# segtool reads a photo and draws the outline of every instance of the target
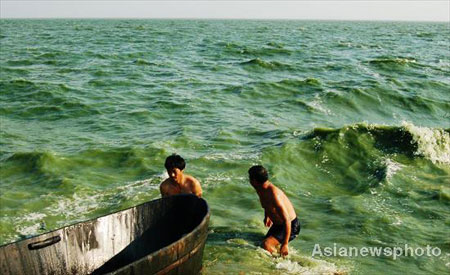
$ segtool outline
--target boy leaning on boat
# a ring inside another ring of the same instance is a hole
[[[254,187],[260,199],[261,205],[264,209],[264,225],[270,228],[265,237],[262,244],[263,248],[271,253],[275,252],[278,245],[280,245],[280,254],[284,256],[289,254],[288,243],[294,239],[300,232],[300,224],[297,218],[294,207],[282,190],[278,188],[268,180],[268,172],[263,166],[257,165],[250,168],[248,172],[250,184]],[[180,194],[193,194],[199,197],[202,197],[202,189],[198,180],[191,176],[184,173],[185,161],[181,156],[174,154],[166,158],[165,165],[169,178],[163,181],[160,186],[160,190],[162,197]]]
[[[186,167],[185,161],[182,157],[176,154],[174,154],[166,158],[165,165],[169,178],[163,181],[160,186],[160,190],[162,197],[164,197],[179,194],[193,194],[199,197],[203,196],[202,195],[202,189],[198,180],[191,176],[184,173],[185,165]]]

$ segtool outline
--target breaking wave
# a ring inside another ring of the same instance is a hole
[[[388,126],[364,124],[355,124],[336,129],[328,128],[317,128],[309,132],[299,135],[294,133],[293,138],[301,140],[285,143],[279,148],[270,148],[264,151],[262,158],[266,163],[273,163],[275,169],[287,170],[287,174],[298,175],[316,173],[318,177],[326,178],[326,182],[333,182],[349,192],[358,194],[368,192],[372,189],[391,181],[407,165],[411,165],[410,161],[405,163],[405,159],[416,161],[428,160],[430,165],[434,165],[438,169],[444,169],[449,163],[450,146],[449,129],[418,127],[411,124],[404,124],[404,126]]]

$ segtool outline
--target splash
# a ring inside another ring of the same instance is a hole
[[[371,60],[370,59],[369,64],[380,65],[404,65],[417,63],[416,59],[408,57],[385,57],[387,58],[382,58]]]
[[[299,254],[295,249],[291,248],[288,258],[275,258],[275,268],[284,272],[288,274],[305,274],[312,275],[323,274],[321,275],[330,274],[336,275],[339,274],[347,274],[347,270],[340,267],[336,266],[336,264],[321,260],[299,255]]]
[[[25,237],[30,237],[51,230],[104,215],[136,204],[135,201],[146,201],[150,199],[155,199],[155,194],[159,194],[159,185],[154,183],[159,181],[162,174],[148,179],[128,182],[121,185],[114,187],[103,193],[95,192],[80,193],[75,193],[71,196],[56,196],[52,194],[41,195],[41,199],[55,201],[38,212],[27,213],[13,218],[14,223],[17,225],[15,231],[8,235],[3,236],[5,243],[19,240]],[[51,221],[56,217],[65,217],[59,220],[55,223]],[[49,227],[45,224],[49,222]]]
[[[306,267],[301,265],[297,262],[288,260],[283,260],[276,264],[275,268],[284,271],[288,274],[301,274],[314,275],[321,274],[323,275],[328,274],[332,275],[343,274],[347,273],[344,271],[339,271],[335,265],[331,263],[325,262],[326,261],[315,260],[316,266],[312,267]]]
[[[34,225],[27,226],[23,226],[18,229],[18,234],[19,232],[20,236],[28,237],[36,235],[40,228],[40,224],[32,224]],[[13,237],[17,237],[17,234],[16,236]]]
[[[405,166],[392,160],[388,158],[387,157],[384,161],[384,162],[386,166],[386,179],[388,180],[392,178],[396,173],[397,172],[403,168]]]
[[[317,110],[323,113],[328,115],[332,114],[332,111],[323,106],[323,102],[319,94],[316,94],[313,100],[306,104],[312,107],[312,108]]]
[[[416,126],[411,123],[407,122],[403,122],[402,124],[405,130],[409,132],[412,136],[415,143],[417,143],[418,148],[415,154],[417,155],[421,155],[430,160],[435,164],[441,163],[446,164],[450,164],[450,134],[446,132],[440,128],[434,129],[423,127]]]

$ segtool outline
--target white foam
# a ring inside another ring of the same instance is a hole
[[[400,225],[404,222],[399,218],[401,217],[396,216],[393,218],[396,220],[392,223],[390,224],[392,225]]]
[[[226,183],[237,182],[245,181],[248,179],[245,177],[231,176],[226,173],[218,173],[216,174],[210,175],[202,180],[202,185],[209,186],[209,185],[213,185],[217,183],[221,183],[228,182]]]
[[[416,63],[416,60],[415,59],[407,58],[396,58],[393,60],[399,63],[405,64],[410,63]]]
[[[396,173],[398,171],[405,167],[403,165],[392,160],[388,158],[387,157],[384,161],[384,162],[386,166],[386,179],[388,180],[392,178]]]
[[[106,190],[95,192],[85,192],[75,193],[71,196],[58,196],[54,194],[46,194],[41,196],[41,199],[53,202],[36,212],[22,214],[10,219],[14,227],[16,232],[4,237],[7,241],[13,241],[18,239],[20,235],[31,236],[36,235],[46,229],[45,219],[49,217],[57,217],[56,226],[63,226],[77,222],[83,221],[93,217],[93,213],[99,210],[117,209],[115,207],[128,200],[136,200],[137,196],[142,194],[145,199],[149,195],[160,194],[154,190],[159,190],[159,184],[155,184],[154,181],[160,182],[159,178],[165,177],[164,174],[148,179],[130,182],[114,186]]]
[[[38,222],[37,224],[35,224],[28,226],[19,227],[17,231],[22,235],[26,236],[30,236],[37,235],[41,226]]]
[[[57,203],[50,205],[42,210],[42,213],[35,213],[29,215],[21,218],[30,221],[45,218],[47,215],[43,213],[49,213],[52,215],[62,215],[68,219],[76,218],[77,221],[87,216],[90,212],[95,211],[101,208],[109,208],[113,202],[108,198],[115,194],[123,196],[123,199],[135,198],[137,194],[157,190],[159,189],[159,185],[153,184],[154,178],[144,180],[129,182],[120,185],[107,190],[105,192],[92,194],[93,193],[75,193],[70,197],[59,197]],[[114,201],[120,205],[121,201]]]
[[[309,263],[307,265],[303,265],[299,262],[290,259],[278,258],[275,268],[279,270],[282,270],[288,274],[304,274],[311,275],[324,274],[322,275],[329,274],[342,274],[346,272],[339,268],[333,263],[308,257],[302,260]]]
[[[320,94],[315,94],[314,99],[308,103],[306,104],[313,108],[323,113],[328,115],[332,114],[331,110],[328,109],[322,106],[322,100],[319,95]]]
[[[65,219],[57,221],[57,225],[67,225],[68,223],[72,223],[80,221],[85,220],[88,214],[92,211],[97,210],[100,204],[101,195],[92,195],[86,194],[81,196],[74,194],[72,198],[62,197],[56,201],[57,203],[52,204],[45,208],[41,210],[41,213],[33,213],[31,216],[37,219],[41,219],[48,216],[58,216],[62,215]],[[18,217],[19,223],[24,220],[30,219],[26,216],[24,217]],[[31,227],[40,229],[41,225],[40,224],[36,224]],[[19,232],[24,231],[19,228],[18,230]],[[26,229],[28,233],[31,228],[30,229]],[[33,232],[37,234],[37,230]]]
[[[283,271],[284,274],[306,274],[311,275],[324,274],[345,274],[347,270],[343,268],[339,268],[333,263],[328,262],[324,260],[317,259],[307,256],[300,255],[299,252],[292,247],[289,247],[289,254],[286,258],[280,257],[279,253],[270,254],[269,252],[259,247],[258,246],[257,250],[260,254],[264,256],[273,261],[275,269]]]
[[[433,129],[425,127],[420,127],[416,126],[411,123],[407,122],[403,122],[402,124],[405,129],[412,135],[414,142],[417,142],[418,148],[416,154],[421,155],[430,160],[435,164],[439,163],[450,164],[450,134],[446,132],[442,129]]]
[[[30,213],[26,215],[22,218],[22,219],[29,222],[38,221],[40,221],[48,215],[41,213]]]
[[[321,163],[324,164],[330,161],[330,160],[327,154],[325,153],[327,152],[325,152],[322,157],[322,159]]]
[[[165,174],[162,174],[157,177],[157,180],[158,184],[154,184],[155,178],[153,178],[137,181],[125,183],[124,185],[117,187],[117,190],[121,190],[119,191],[112,191],[116,194],[119,194],[123,196],[128,199],[132,199],[136,197],[137,194],[146,193],[150,193],[150,191],[159,190],[159,183],[163,180],[169,177],[166,171]]]
[[[204,156],[205,159],[210,160],[247,160],[256,159],[260,156],[256,153],[245,153],[241,154],[235,153],[212,153],[212,154]]]
[[[231,238],[233,239],[229,239],[225,241],[229,244],[241,245],[240,246],[249,248],[253,249],[256,247],[247,241],[243,239],[237,238]]]
[[[47,215],[43,213],[39,213],[33,212],[34,213],[29,213],[23,216],[21,216],[13,218],[13,223],[17,225],[17,229],[16,231],[19,235],[30,236],[37,235],[41,229],[42,230],[44,226],[45,228],[45,223],[43,223],[43,220]],[[17,234],[13,236],[11,236],[11,241],[12,241],[18,238]]]
[[[291,262],[290,260],[286,260],[276,264],[276,268],[279,269],[281,269],[286,271],[289,273],[293,274],[298,273],[302,273],[304,268],[296,262]]]

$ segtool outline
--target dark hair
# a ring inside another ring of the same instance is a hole
[[[165,161],[165,167],[167,170],[175,168],[177,168],[181,170],[184,170],[186,163],[185,165],[185,160],[180,156],[176,154],[171,154],[173,155],[168,156]]]
[[[268,180],[268,173],[266,169],[263,166],[259,165],[255,165],[257,166],[252,166],[248,171],[250,179],[250,180],[254,180],[257,182],[262,184]]]

